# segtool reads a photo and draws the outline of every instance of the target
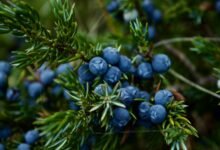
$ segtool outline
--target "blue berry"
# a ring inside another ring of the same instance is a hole
[[[121,55],[120,57],[119,64],[118,63],[119,69],[123,72],[129,72],[132,64],[130,59],[126,56]]]
[[[158,124],[162,123],[165,119],[167,115],[167,112],[165,108],[163,107],[165,106],[159,105],[153,105],[150,109],[150,118],[152,123]]]
[[[96,77],[90,72],[89,68],[89,64],[83,64],[83,66],[82,64],[78,70],[78,74],[79,78],[83,80],[84,81],[91,81]]]
[[[112,0],[107,6],[107,11],[110,13],[112,13],[119,9],[119,2],[116,0]]]
[[[129,113],[127,109],[121,108],[117,108],[113,110],[113,117],[112,121],[114,126],[117,127],[123,127],[127,125],[131,118]]]
[[[125,22],[129,22],[135,20],[138,16],[138,11],[136,9],[132,9],[134,10],[126,11],[124,12],[123,17]]]
[[[39,138],[39,132],[36,130],[29,130],[25,135],[25,139],[26,143],[31,144],[35,143]]]
[[[45,85],[49,85],[53,83],[55,76],[55,72],[49,69],[47,69],[43,71],[40,75],[40,81]]]
[[[11,134],[12,132],[10,127],[2,127],[4,128],[0,128],[0,139],[4,139],[8,138]]]
[[[19,90],[11,88],[7,90],[6,97],[8,101],[17,101],[19,99],[20,95],[20,94]]]
[[[0,150],[5,150],[5,149],[4,145],[0,143]]]
[[[2,89],[6,88],[8,83],[8,79],[6,74],[2,72],[0,72],[0,88]]]
[[[168,71],[171,65],[171,61],[170,59],[167,55],[163,54],[158,54],[154,56],[153,57],[152,62],[152,66],[153,70],[157,73],[164,73]]]
[[[169,90],[162,90],[158,91],[155,95],[154,100],[155,98],[155,104],[157,104],[164,105],[164,106],[168,103],[172,101],[173,95]]]
[[[153,77],[153,71],[152,67],[150,63],[148,63],[144,62],[146,63],[141,63],[138,67],[137,72],[140,77],[145,79],[149,79]]]
[[[123,88],[125,88],[129,86],[131,84],[127,81],[124,81],[121,86]]]
[[[215,8],[218,13],[220,13],[220,1],[218,0],[217,0],[215,4]]]
[[[152,16],[152,15],[154,11],[154,6],[152,2],[150,1],[152,0],[144,0],[144,1],[142,5],[142,6],[144,10],[149,16],[149,17]]]
[[[69,101],[69,107],[71,110],[75,110],[76,111],[80,109],[81,108],[77,105],[76,105],[74,101]]]
[[[113,84],[117,83],[120,79],[122,74],[121,72],[118,68],[113,66],[114,67],[110,67],[107,72],[104,76],[104,81],[105,81],[109,84]]]
[[[142,120],[144,120],[150,119],[150,103],[148,102],[144,102],[140,103],[140,104],[138,108],[138,112],[139,116]]]
[[[58,75],[61,74],[66,74],[70,71],[73,70],[73,66],[72,68],[71,64],[67,63],[65,64],[63,64],[59,65],[56,71],[56,72]]]
[[[9,74],[11,70],[11,66],[8,62],[2,61],[0,61],[0,72],[2,72],[8,75],[9,75]]]
[[[155,38],[156,34],[156,30],[154,26],[149,26],[148,29],[148,37],[151,41],[152,40]]]
[[[30,145],[25,143],[22,143],[18,145],[17,150],[31,150],[31,149]]]
[[[43,88],[44,89],[42,84],[38,82],[34,82],[30,84],[28,88],[28,93],[31,98],[36,98],[40,96],[43,92]]]
[[[150,94],[147,92],[143,91],[139,91],[136,98],[141,99],[145,101],[149,101],[150,99]]]
[[[47,69],[48,65],[47,63],[43,63],[38,69],[37,71],[38,73],[42,73],[43,71]]]
[[[108,47],[104,49],[103,52],[103,57],[106,61],[108,64],[114,65],[118,63],[120,58],[119,52],[118,52],[116,48]]]
[[[94,57],[94,58],[90,60],[89,64],[89,68],[91,72],[95,75],[101,75],[105,74],[108,69],[108,66],[106,62],[103,58],[99,57]]]
[[[132,102],[133,102],[137,95],[138,91],[138,89],[132,86],[128,86],[124,88],[121,88],[120,91],[120,99],[126,106],[130,106]]]
[[[154,10],[153,14],[152,19],[155,23],[159,23],[162,19],[162,14],[160,10],[156,9],[157,10]]]
[[[95,87],[94,91],[97,95],[101,96],[110,95],[112,93],[112,89],[109,85],[105,84],[99,84],[99,85]]]

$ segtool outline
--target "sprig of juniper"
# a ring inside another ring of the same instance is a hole
[[[169,145],[171,145],[171,149],[173,150],[177,149],[177,150],[181,148],[185,150],[187,149],[185,143],[189,135],[190,136],[194,136],[198,137],[197,130],[192,126],[190,121],[186,118],[186,112],[185,108],[187,107],[184,103],[184,101],[174,101],[167,105],[168,112],[168,116],[167,119],[163,122],[162,126],[163,134],[165,138],[166,143]]]

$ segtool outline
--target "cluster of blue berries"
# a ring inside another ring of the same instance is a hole
[[[162,14],[160,10],[156,8],[155,7],[152,1],[150,0],[144,0],[142,4],[143,9],[144,11],[147,15],[149,24],[150,24],[148,28],[148,35],[150,40],[154,39],[156,35],[156,29],[155,25],[161,22],[162,20]]]
[[[152,62],[145,61],[143,57],[138,62],[135,66],[130,59],[126,56],[120,54],[116,48],[110,47],[106,47],[101,55],[93,58],[87,63],[81,65],[78,70],[78,74],[79,80],[81,84],[89,83],[91,84],[97,77],[101,79],[100,82],[105,81],[97,85],[94,89],[94,93],[99,96],[108,96],[112,94],[114,85],[119,82],[122,82],[121,86],[118,90],[119,95],[119,99],[127,108],[122,108],[118,107],[113,110],[113,115],[111,123],[114,127],[119,128],[126,126],[131,119],[128,109],[132,108],[136,105],[132,105],[139,100],[144,101],[138,106],[139,111],[138,113],[139,117],[143,120],[147,119],[156,124],[161,122],[165,119],[167,112],[165,107],[171,100],[173,96],[171,92],[167,90],[162,90],[157,92],[155,96],[153,101],[154,105],[150,103],[151,97],[149,93],[134,86],[130,85],[128,81],[122,77],[124,75],[128,76],[131,75],[137,78],[145,80],[153,78],[155,74],[161,74],[167,72],[171,66],[171,62],[168,56],[164,54],[158,54],[152,57]]]
[[[161,22],[162,20],[162,14],[160,10],[156,8],[155,7],[152,1],[153,0],[143,0],[142,3],[143,12],[146,14],[147,18],[148,21],[150,25],[149,24],[148,31],[148,37],[151,41],[152,40],[155,38],[156,34],[156,29],[155,25]],[[131,9],[133,10],[124,10],[122,14],[123,14],[123,18],[125,22],[129,22],[135,20],[139,15],[137,10],[135,9]],[[116,0],[111,0],[109,4],[108,2],[107,9],[107,10],[109,13],[113,13],[120,14],[120,2],[122,1]]]
[[[39,137],[39,132],[36,130],[29,130],[25,135],[24,137],[25,143],[22,143],[18,145],[17,150],[29,150],[31,149],[31,145],[35,143],[36,143],[40,136]]]

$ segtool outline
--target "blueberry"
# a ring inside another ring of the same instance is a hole
[[[110,13],[112,13],[119,9],[119,2],[116,0],[112,0],[107,6],[107,11]]]
[[[0,139],[4,139],[8,138],[11,134],[12,132],[10,127],[2,127],[4,128],[0,128]]]
[[[25,140],[27,144],[32,144],[36,142],[39,138],[39,132],[36,130],[29,130],[25,135]]]
[[[42,73],[43,71],[47,69],[48,65],[47,63],[43,63],[38,69],[37,71],[38,73]]]
[[[103,57],[106,61],[108,64],[114,65],[118,63],[120,58],[120,56],[118,50],[116,48],[108,47],[104,49],[103,52]]]
[[[150,109],[150,118],[152,123],[158,124],[162,123],[165,119],[167,115],[166,109],[161,105],[153,105]]]
[[[11,70],[11,66],[8,62],[2,61],[0,61],[0,72],[2,72],[8,75],[9,75],[9,74]]]
[[[43,92],[43,85],[41,83],[37,82],[34,82],[30,84],[28,88],[28,93],[31,98],[36,98],[40,96]]]
[[[122,55],[120,56],[119,65],[118,63],[119,69],[123,72],[129,72],[130,69],[132,64],[130,59],[127,57]]]
[[[113,117],[112,121],[114,126],[119,127],[123,127],[127,125],[131,118],[129,113],[127,109],[121,108],[117,108],[113,110]]]
[[[149,40],[153,40],[155,38],[156,34],[156,30],[154,26],[149,26],[148,29],[148,36]]]
[[[73,70],[73,66],[72,68],[71,64],[67,63],[65,64],[63,64],[59,65],[56,71],[56,72],[58,75],[61,74],[66,74],[70,71]]]
[[[5,149],[4,145],[0,143],[0,150],[5,150]]]
[[[3,89],[7,87],[8,82],[8,78],[6,74],[2,72],[0,72],[0,88]]]
[[[220,1],[218,0],[217,0],[215,4],[215,8],[218,13],[220,13]]]
[[[138,16],[138,11],[136,9],[132,9],[134,10],[126,11],[124,12],[123,17],[125,22],[129,22],[135,20]]]
[[[69,107],[71,110],[75,110],[76,111],[80,109],[81,108],[77,105],[76,105],[74,101],[69,101]]]
[[[147,92],[143,91],[139,91],[136,98],[141,99],[145,101],[149,101],[150,99],[150,94]]]
[[[105,81],[110,84],[114,84],[117,83],[120,79],[122,74],[121,73],[121,72],[118,68],[113,66],[114,67],[110,67],[107,72],[104,76],[104,81]]]
[[[89,64],[89,68],[91,72],[95,75],[101,75],[105,74],[108,68],[108,66],[106,62],[103,58],[99,57],[94,57],[94,58],[90,60]]]
[[[155,23],[159,23],[162,19],[162,14],[160,10],[156,9],[157,10],[154,10],[153,14],[152,19]]]
[[[151,0],[144,0],[142,4],[143,10],[150,16],[148,17],[152,16],[152,15],[154,11],[154,6]]]
[[[31,149],[30,145],[25,143],[22,143],[18,145],[17,150],[31,150]]]
[[[11,88],[7,90],[6,97],[8,101],[17,101],[19,99],[20,95],[20,93],[18,89]]]
[[[83,66],[82,64],[78,70],[78,74],[79,78],[83,80],[84,81],[91,81],[96,77],[90,72],[89,68],[89,64],[83,64]]]
[[[167,55],[163,54],[158,54],[154,56],[153,57],[152,62],[152,66],[153,70],[157,73],[164,73],[168,71],[171,65],[171,61],[170,59]]]
[[[145,63],[141,63],[138,67],[137,72],[140,77],[145,79],[149,79],[153,77],[153,70],[151,64],[149,63],[143,62]]]
[[[164,106],[168,103],[172,101],[173,95],[169,90],[162,90],[158,91],[155,95],[154,100],[155,98],[155,104],[157,104],[164,105]]]
[[[132,86],[128,86],[124,88],[121,88],[120,91],[120,99],[126,106],[130,106],[133,101],[137,95],[138,91],[138,89]]]
[[[112,92],[112,88],[106,84],[99,84],[99,85],[95,87],[94,91],[97,95],[101,96],[110,95]]]
[[[140,103],[140,104],[138,108],[138,112],[139,116],[142,120],[146,120],[150,119],[150,103],[148,102],[144,102]]]
[[[55,72],[49,69],[47,69],[43,71],[40,75],[40,81],[45,85],[49,85],[53,83],[55,76]]]

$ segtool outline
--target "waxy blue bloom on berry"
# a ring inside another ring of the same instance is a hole
[[[116,0],[112,0],[107,6],[107,11],[110,13],[114,12],[119,9],[119,2]]]
[[[28,88],[28,93],[31,98],[36,98],[40,96],[43,92],[43,88],[44,89],[42,84],[38,82],[34,82],[30,84]]]
[[[112,118],[113,125],[120,128],[121,127],[123,127],[127,125],[131,118],[129,113],[127,109],[123,108],[117,108],[113,110],[113,120]]]
[[[150,94],[147,92],[143,91],[139,91],[136,98],[141,99],[145,101],[149,101],[150,99]]]
[[[151,64],[149,63],[143,62],[145,63],[141,63],[138,67],[137,72],[140,77],[145,79],[149,79],[153,77],[153,70]]]
[[[72,64],[66,63],[64,64],[59,65],[57,69],[56,68],[56,72],[59,76],[59,74],[65,74],[74,69],[73,68],[71,65]]]
[[[163,54],[156,54],[158,55],[154,55],[152,60],[152,64],[153,70],[157,73],[164,73],[168,71],[171,65],[171,61],[169,57],[167,55]]]
[[[165,108],[163,107],[165,106],[159,105],[153,105],[150,109],[150,118],[152,123],[158,124],[162,123],[165,119],[167,115],[167,112]]]
[[[105,81],[109,84],[113,84],[117,83],[120,79],[122,74],[120,70],[116,67],[113,66],[109,68],[107,72],[104,76],[104,81]]]
[[[0,61],[0,72],[2,72],[8,75],[9,75],[9,74],[11,70],[11,66],[8,62],[2,61]]]
[[[108,68],[108,66],[106,62],[103,58],[99,57],[95,57],[91,59],[89,63],[89,68],[91,72],[95,75],[101,75],[105,74]]]
[[[162,19],[162,14],[160,10],[156,9],[157,10],[154,10],[152,18],[152,20],[156,23],[160,22]]]
[[[121,71],[124,72],[129,72],[132,65],[131,60],[126,56],[121,55],[120,58],[118,66]]]
[[[96,77],[90,72],[89,68],[89,64],[84,64],[80,66],[78,70],[78,75],[80,79],[83,79],[81,80],[88,82],[86,81],[91,81]]]
[[[153,40],[155,38],[156,34],[156,28],[153,26],[149,26],[148,29],[148,36],[149,40]]]
[[[154,100],[155,98],[155,104],[157,104],[164,105],[164,107],[167,103],[171,102],[173,98],[173,94],[168,90],[162,90],[158,91],[155,95]]]
[[[22,143],[18,145],[17,150],[31,150],[31,149],[30,145],[25,143]]]
[[[139,104],[138,111],[139,117],[143,120],[151,119],[150,118],[150,103],[148,102],[143,102]]]
[[[112,89],[109,85],[105,84],[99,84],[99,85],[95,87],[94,91],[97,95],[101,96],[110,95],[112,93]]]
[[[114,65],[118,63],[120,58],[120,55],[116,48],[108,47],[104,49],[103,52],[103,57],[106,61],[108,64]]]
[[[52,84],[55,77],[55,72],[49,69],[47,69],[43,71],[42,72],[40,75],[40,80],[44,85],[48,85]]]
[[[121,88],[120,91],[120,99],[126,106],[130,106],[132,102],[133,102],[137,95],[138,91],[138,89],[132,86],[128,86],[124,88]]]
[[[20,93],[18,89],[15,89],[11,88],[7,90],[6,97],[8,101],[17,101],[19,99],[20,95]]]
[[[39,132],[36,130],[32,130],[28,131],[25,135],[25,139],[26,143],[31,144],[35,143],[39,138]]]

